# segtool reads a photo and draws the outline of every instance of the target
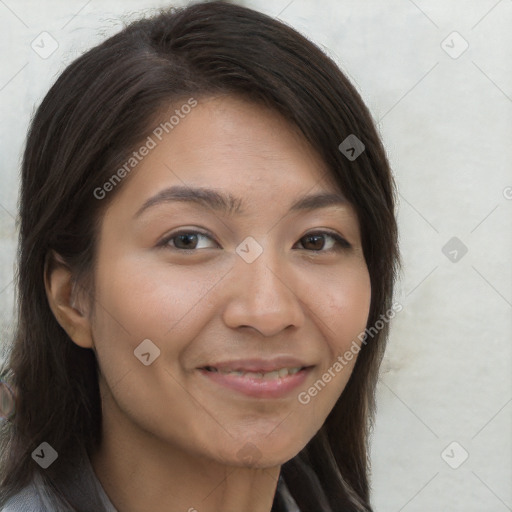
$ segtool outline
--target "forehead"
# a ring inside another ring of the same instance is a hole
[[[171,111],[163,113],[155,123],[155,127],[167,127],[163,134],[161,128],[150,135],[152,141],[151,148],[136,166],[123,186],[118,199],[138,210],[147,199],[166,188],[174,186],[202,188],[207,187],[225,191],[241,200],[240,210],[266,208],[271,203],[304,195],[308,192],[338,191],[325,163],[312,148],[296,127],[275,112],[260,105],[229,96],[202,99],[198,99],[196,106],[179,117],[175,116],[173,125],[165,124],[175,112],[176,104]]]

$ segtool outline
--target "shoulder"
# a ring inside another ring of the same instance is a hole
[[[31,483],[9,499],[0,511],[1,512],[47,512],[48,509],[45,506],[44,501],[35,485]]]
[[[84,456],[83,458],[75,461],[67,467],[67,475],[56,484],[50,485],[44,480],[40,473],[36,471],[28,485],[20,490],[17,494],[9,497],[0,512],[75,512],[79,510],[85,510],[97,512],[117,512],[102,488],[94,473],[88,457]]]

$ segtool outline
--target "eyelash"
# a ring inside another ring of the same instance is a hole
[[[335,247],[328,250],[313,250],[303,249],[309,252],[316,253],[329,253],[349,249],[352,247],[350,243],[342,237],[336,233],[328,231],[316,231],[305,234],[300,239],[313,236],[325,235],[334,239],[338,247]],[[193,230],[182,230],[171,234],[160,241],[157,245],[159,247],[175,250],[184,253],[192,253],[197,252],[202,249],[182,249],[169,246],[170,241],[182,235],[200,235],[208,238],[216,243],[215,239],[208,234],[201,231]]]

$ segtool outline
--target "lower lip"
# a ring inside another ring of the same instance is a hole
[[[293,375],[289,375],[272,379],[266,379],[254,377],[247,377],[230,374],[225,374],[218,372],[213,372],[203,369],[199,369],[200,373],[215,382],[225,387],[255,398],[278,398],[284,396],[294,389],[303,384],[313,367],[307,367]]]

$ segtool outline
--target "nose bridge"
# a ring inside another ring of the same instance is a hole
[[[252,291],[248,290],[248,296],[258,301],[271,299],[275,297],[291,294],[290,285],[286,286],[285,269],[283,258],[279,259],[276,252],[267,247],[258,258],[251,263],[246,263],[241,266],[240,272]],[[247,276],[242,275],[247,274]]]
[[[249,240],[246,245],[244,241],[237,249],[239,260],[236,260],[233,277],[235,283],[225,315],[225,320],[227,324],[234,328],[242,326],[250,326],[269,336],[276,334],[290,325],[297,326],[301,324],[303,315],[299,299],[296,294],[294,283],[290,281],[291,273],[287,271],[288,264],[282,255],[268,246],[264,247],[259,243],[260,250],[253,241]],[[255,251],[260,251],[257,256]]]

